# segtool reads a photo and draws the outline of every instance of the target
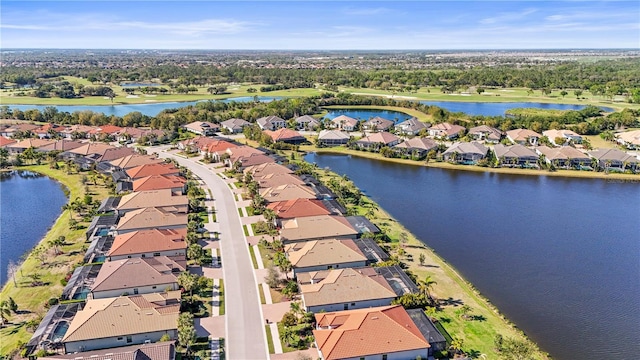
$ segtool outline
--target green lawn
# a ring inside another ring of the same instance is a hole
[[[224,286],[224,281],[223,279],[219,279],[219,315],[224,315],[225,313],[225,305]]]
[[[275,349],[273,341],[271,329],[269,325],[265,325],[265,330],[267,339],[267,343],[269,352],[269,354],[273,354],[275,353]]]
[[[254,269],[258,269],[258,264],[254,250],[253,246],[250,245],[249,247],[249,251],[251,258]]]
[[[247,226],[248,225],[243,225],[243,229],[244,233],[245,236],[249,236],[249,232]]]
[[[266,304],[266,299],[263,288],[259,283],[258,285],[258,290],[260,298],[261,304]]]

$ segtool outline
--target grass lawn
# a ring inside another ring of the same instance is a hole
[[[273,354],[275,353],[275,349],[273,341],[271,329],[269,325],[265,325],[265,330],[267,339],[267,343],[269,352],[269,354]]]
[[[273,265],[272,260],[275,253],[276,252],[272,250],[265,247],[258,243],[258,247],[260,255],[261,256],[264,267],[267,268],[271,267]]]
[[[258,284],[258,290],[260,298],[261,304],[266,304],[266,299],[262,285]]]
[[[249,236],[249,232],[247,226],[248,225],[243,225],[243,229],[244,233],[245,236]]]
[[[200,211],[199,215],[203,223],[209,223],[209,214],[205,211],[201,212]]]
[[[16,348],[20,342],[27,342],[31,336],[22,325],[29,320],[46,314],[45,302],[50,298],[59,297],[64,287],[61,282],[67,273],[72,270],[74,265],[82,261],[86,244],[84,235],[85,229],[71,230],[69,225],[70,213],[62,212],[40,243],[49,249],[44,264],[31,255],[26,259],[16,277],[18,288],[10,279],[5,285],[0,295],[3,300],[12,297],[18,305],[19,309],[25,313],[11,316],[9,325],[0,330],[0,355],[6,355]],[[17,168],[21,170],[25,170],[37,172],[53,178],[65,186],[69,199],[82,198],[85,194],[85,187],[81,182],[82,176],[89,173],[76,173],[67,175],[63,170],[50,169],[48,165],[33,165]],[[102,185],[94,185],[89,182],[87,187],[94,200],[99,202],[107,196],[109,190]],[[66,236],[65,244],[61,248],[62,254],[55,256],[47,242],[60,236]],[[28,276],[35,273],[41,275],[41,280],[46,285],[32,287]],[[78,216],[74,215],[77,221],[81,220]],[[86,227],[87,223],[78,223]]]
[[[223,279],[219,279],[219,290],[218,288],[219,296],[219,315],[224,315],[225,313],[225,306],[224,287],[224,281]]]
[[[253,246],[249,246],[249,251],[251,258],[254,269],[258,269],[258,264],[254,250]]]

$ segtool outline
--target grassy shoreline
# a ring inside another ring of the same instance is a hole
[[[8,279],[0,294],[2,300],[12,297],[18,305],[20,314],[11,314],[8,325],[0,329],[0,356],[7,355],[31,338],[32,333],[27,330],[25,325],[30,320],[38,319],[46,314],[45,304],[48,299],[60,296],[63,288],[61,281],[69,271],[73,270],[73,265],[81,261],[84,254],[82,250],[85,245],[84,229],[70,230],[70,216],[67,211],[61,211],[61,213],[49,229],[44,237],[29,251],[29,255],[21,265],[16,277],[17,288],[12,279]],[[36,172],[45,175],[63,185],[69,201],[78,198],[83,198],[86,193],[82,180],[83,173],[67,174],[62,170],[50,169],[48,165],[31,165],[12,169]],[[90,194],[97,202],[107,195],[107,189],[99,185],[87,185]],[[62,254],[54,255],[47,242],[60,236],[65,236],[65,244],[60,247]],[[47,249],[47,256],[43,264],[34,256],[33,249],[43,245]],[[29,275],[38,272],[44,285],[35,287],[31,286]]]
[[[612,173],[606,174],[602,172],[570,170],[560,170],[552,172],[543,170],[512,168],[495,168],[483,167],[472,165],[458,165],[445,162],[440,162],[430,161],[429,163],[407,159],[389,158],[384,157],[377,153],[353,150],[342,147],[322,148],[316,148],[313,146],[301,146],[300,151],[329,154],[348,155],[377,160],[407,165],[454,170],[494,173],[514,175],[543,176],[574,178],[591,178],[607,180],[628,181],[635,181],[640,182],[640,175],[634,174],[630,174]]]

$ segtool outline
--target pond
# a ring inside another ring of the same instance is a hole
[[[462,112],[471,115],[494,116],[505,116],[507,110],[515,108],[535,108],[542,109],[565,110],[580,110],[586,107],[586,105],[543,103],[515,102],[466,102],[444,101],[420,101],[422,104],[438,106],[451,112]],[[611,112],[615,109],[604,107],[600,107],[604,111]]]
[[[366,110],[344,109],[331,109],[324,117],[330,120],[341,115],[345,115],[358,120],[362,120],[366,121],[377,116],[393,121],[397,124],[411,118],[412,116],[405,113],[395,111],[385,110]]]

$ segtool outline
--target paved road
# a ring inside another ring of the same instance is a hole
[[[201,178],[211,190],[216,203],[216,211],[217,219],[220,225],[220,236],[225,290],[224,294],[226,309],[226,332],[225,347],[227,359],[250,360],[269,359],[268,351],[265,342],[265,333],[259,297],[253,267],[239,216],[231,190],[222,179],[205,166],[200,163],[164,152],[159,152],[159,156],[163,158],[169,157],[177,160],[179,164],[188,168],[196,175]]]

